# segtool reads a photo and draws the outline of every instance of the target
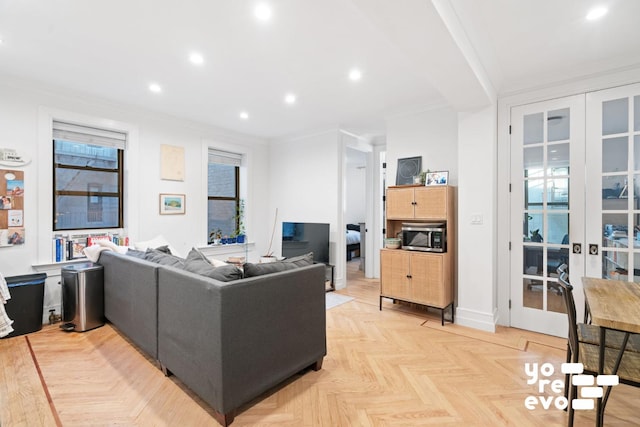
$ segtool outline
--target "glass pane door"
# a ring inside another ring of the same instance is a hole
[[[586,274],[591,277],[599,277],[617,280],[640,281],[640,212],[638,203],[640,176],[640,85],[631,85],[623,87],[587,94],[588,120],[587,177],[588,181],[587,210],[590,214],[587,219],[587,238],[590,245]]]
[[[511,263],[512,311],[511,325],[562,336],[566,335],[566,317],[564,305],[557,283],[557,268],[562,264],[567,264],[570,270],[577,265],[570,262],[571,238],[581,238],[582,208],[576,209],[583,201],[583,172],[584,134],[584,96],[576,96],[514,108],[512,112],[512,158],[511,162],[512,206],[512,259]],[[577,266],[582,267],[579,259]]]

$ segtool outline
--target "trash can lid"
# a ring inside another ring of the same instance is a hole
[[[43,284],[47,276],[46,273],[37,273],[33,274],[24,275],[5,277],[7,285],[11,287],[15,286],[28,285],[36,285]]]

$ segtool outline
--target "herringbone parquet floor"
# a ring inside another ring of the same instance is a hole
[[[327,311],[328,352],[322,370],[304,372],[244,406],[236,417],[233,426],[533,426],[566,426],[566,412],[554,408],[529,410],[523,404],[527,396],[539,394],[536,386],[526,383],[525,363],[550,363],[558,369],[564,358],[565,340],[508,328],[500,328],[496,335],[449,324],[440,327],[439,314],[385,300],[382,311],[378,310],[379,282],[362,278],[355,262],[349,265],[349,286],[341,292],[356,299]],[[216,426],[209,408],[173,377],[165,378],[157,367],[107,324],[91,332],[66,334],[54,327],[45,327],[41,332],[0,341],[0,426],[85,426],[89,425],[156,426]],[[618,385],[612,394],[605,418],[605,426],[640,425],[636,407],[640,389]],[[594,425],[594,412],[583,411],[577,415],[576,426]],[[547,388],[543,394],[545,398],[557,396]],[[550,378],[563,379],[558,372]]]

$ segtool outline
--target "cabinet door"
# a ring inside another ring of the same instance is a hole
[[[387,190],[386,203],[386,213],[387,219],[414,219],[414,190],[413,186],[408,188],[390,188]]]
[[[440,255],[426,254],[411,254],[411,277],[412,301],[436,307],[444,307],[452,301],[446,301],[447,292],[445,288],[444,271],[444,256]]]
[[[437,220],[446,219],[447,217],[447,194],[448,194],[446,186],[435,186],[431,187],[415,187],[415,219]]]
[[[410,269],[409,259],[409,255],[406,251],[396,250],[382,250],[380,255],[381,271],[381,295],[399,299],[403,299],[410,300],[411,296],[411,283],[408,277]]]

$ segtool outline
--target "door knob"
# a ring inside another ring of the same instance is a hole
[[[589,244],[589,254],[592,255],[598,255],[599,250],[598,245],[599,244]]]
[[[572,250],[573,254],[581,254],[581,243],[573,243],[572,246]]]

